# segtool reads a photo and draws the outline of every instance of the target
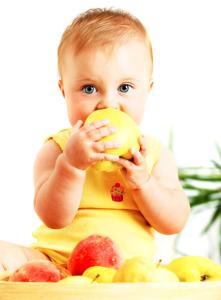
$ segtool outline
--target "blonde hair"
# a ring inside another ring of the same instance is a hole
[[[116,9],[97,8],[95,9],[90,9],[76,17],[71,24],[67,27],[62,36],[58,49],[58,71],[60,76],[62,76],[62,61],[66,50],[71,48],[74,54],[78,54],[81,50],[89,48],[95,48],[99,46],[111,45],[128,40],[130,38],[138,37],[144,40],[148,50],[153,65],[153,59],[152,46],[147,32],[141,21],[129,13],[122,10]]]

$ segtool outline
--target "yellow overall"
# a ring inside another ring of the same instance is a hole
[[[71,224],[61,229],[51,229],[43,225],[33,232],[33,236],[37,241],[31,246],[36,248],[48,256],[53,261],[60,263],[66,263],[68,257],[72,250],[79,241],[92,234],[97,234],[107,236],[115,241],[122,251],[125,259],[135,256],[142,256],[152,258],[155,252],[155,246],[153,234],[153,230],[140,212],[129,191],[121,174],[120,170],[116,172],[105,172],[97,171],[94,167],[89,167],[86,171],[86,177],[79,209]],[[156,140],[151,138],[148,142],[148,147],[147,164],[150,173],[158,160],[160,151],[160,145]],[[67,141],[71,134],[71,129],[65,129],[47,138],[51,139],[60,146],[61,150],[63,150]]]

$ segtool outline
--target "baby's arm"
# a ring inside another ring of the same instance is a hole
[[[68,163],[64,155],[57,144],[50,139],[42,148],[38,154],[35,164],[34,170],[35,192],[34,206],[37,213],[44,223],[51,228],[61,228],[70,223],[78,209],[84,181],[85,173],[84,171],[73,167]]]
[[[79,120],[73,128],[72,134],[65,146],[63,153],[54,141],[50,140],[46,143],[40,151],[36,160],[34,170],[35,192],[34,206],[37,213],[42,220],[48,227],[55,228],[61,228],[66,226],[71,223],[79,207],[87,168],[98,161],[104,159],[115,160],[116,158],[105,153],[105,149],[120,147],[113,142],[101,142],[100,139],[105,136],[112,134],[114,129],[106,126],[107,122],[100,121],[87,125],[83,125]]]
[[[120,159],[119,160],[123,167],[122,173],[127,181],[135,202],[149,224],[159,232],[165,234],[174,234],[180,232],[184,226],[187,220],[189,214],[190,208],[188,200],[179,181],[177,169],[172,153],[162,146],[159,160],[153,170],[151,175],[149,175],[145,160],[146,151],[148,154],[148,146],[145,150],[141,148],[141,151],[134,150],[133,157],[133,162]]]
[[[165,234],[174,234],[180,232],[183,228],[187,220],[189,214],[190,208],[188,200],[179,181],[177,169],[172,153],[167,148],[162,148],[160,158],[156,166],[154,167],[153,172],[148,181],[143,185],[141,189],[134,189],[132,193],[137,204],[143,215],[154,228],[159,232]]]

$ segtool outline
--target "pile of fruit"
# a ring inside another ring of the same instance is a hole
[[[79,242],[73,250],[69,258],[66,266],[62,266],[46,260],[36,260],[28,262],[12,273],[7,280],[14,282],[58,282],[62,284],[70,283],[77,284],[86,284],[126,282],[128,283],[139,282],[197,282],[221,280],[221,265],[206,257],[194,256],[184,256],[176,259],[164,266],[161,262],[156,263],[143,257],[134,257],[124,260],[120,250],[114,242],[109,237],[98,235],[91,235]]]

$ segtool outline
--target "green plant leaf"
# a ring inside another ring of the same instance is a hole
[[[211,160],[211,161],[215,167],[221,170],[221,165],[217,162],[215,160]]]
[[[189,197],[190,199],[190,205],[192,208],[196,206],[203,205],[207,205],[213,202],[219,202],[220,200],[220,195],[216,197],[211,198],[209,197],[203,197],[200,195],[199,197],[198,195],[196,196]]]
[[[205,195],[216,193],[217,191],[221,191],[221,187],[219,187],[216,189],[211,189],[210,187],[210,189],[197,186],[193,184],[191,184],[186,181],[185,180],[182,184],[183,188],[186,190],[190,190],[202,193],[202,197],[205,193]]]
[[[219,156],[219,157],[221,161],[221,148],[218,143],[215,143],[215,146]]]
[[[190,204],[193,213],[197,214],[209,209],[212,209],[212,214],[210,218],[207,223],[203,227],[201,234],[207,233],[215,223],[219,222],[219,226],[218,235],[219,243],[218,245],[221,259],[221,147],[218,143],[214,143],[218,154],[218,159],[211,160],[212,166],[210,167],[189,167],[179,168],[178,171],[179,178],[183,188],[186,191]]]
[[[214,167],[202,167],[197,166],[193,167],[182,167],[178,168],[179,173],[188,175],[189,174],[193,173],[194,174],[205,173],[205,172],[209,174],[214,171]]]
[[[182,180],[190,179],[195,180],[204,181],[211,182],[209,181],[217,182],[221,182],[221,174],[216,173],[212,174],[195,174],[197,173],[188,174],[180,173],[179,175],[179,179]]]
[[[202,231],[202,234],[204,234],[208,232],[208,231],[214,223],[215,223],[219,216],[221,216],[221,205],[218,205],[216,209],[215,209],[213,214],[210,220],[206,226]]]

